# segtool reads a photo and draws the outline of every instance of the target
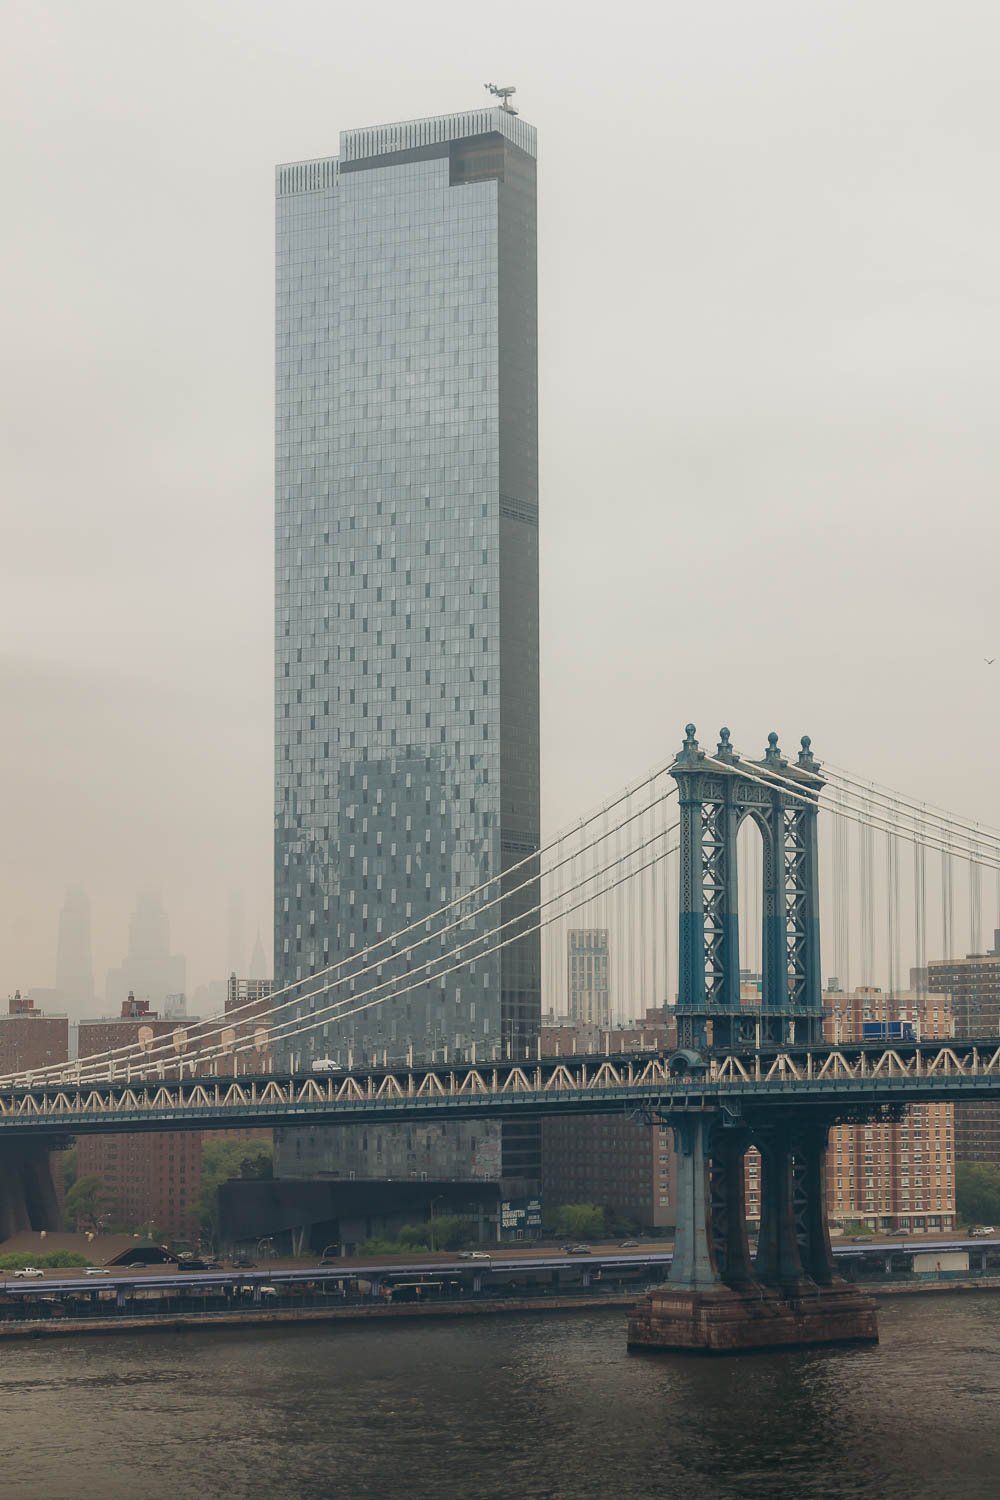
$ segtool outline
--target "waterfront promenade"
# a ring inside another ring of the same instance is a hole
[[[177,1267],[108,1267],[85,1276],[76,1270],[50,1270],[37,1280],[15,1279],[11,1272],[0,1285],[0,1338],[67,1336],[82,1333],[131,1332],[168,1326],[178,1330],[326,1321],[375,1322],[401,1318],[489,1316],[607,1308],[625,1310],[666,1278],[672,1248],[661,1243],[626,1250],[619,1246],[593,1246],[589,1254],[571,1254],[554,1247],[497,1247],[497,1253],[473,1259],[445,1252],[332,1260],[321,1266],[291,1260],[260,1266],[188,1273]],[[950,1241],[903,1245],[890,1241],[839,1245],[835,1253],[841,1275],[874,1295],[889,1297],[1000,1290],[1000,1240]],[[955,1244],[975,1246],[973,1270],[944,1270]],[[936,1269],[912,1270],[914,1263],[925,1267],[931,1255]]]

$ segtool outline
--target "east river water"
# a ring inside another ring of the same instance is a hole
[[[648,1497],[840,1497],[844,1500],[1000,1496],[1000,1293],[886,1299],[881,1306],[881,1346],[713,1359],[627,1355],[623,1311],[418,1321],[97,1337],[0,1343],[0,1495],[5,1500],[224,1500],[324,1500],[330,1496],[449,1500],[644,1500]]]

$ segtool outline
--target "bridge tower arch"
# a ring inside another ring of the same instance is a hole
[[[691,1093],[657,1117],[673,1127],[677,1149],[676,1222],[673,1259],[667,1282],[638,1305],[629,1325],[629,1347],[722,1350],[878,1338],[873,1304],[835,1275],[825,1213],[824,1164],[829,1120],[776,1095],[773,1108],[748,1107],[737,1098],[724,1103],[700,1086],[728,1052],[747,1075],[778,1053],[795,1052],[806,1066],[810,1048],[823,1041],[819,926],[817,803],[824,781],[806,735],[794,765],[782,757],[774,732],[761,761],[742,760],[723,727],[714,755],[700,748],[690,723],[680,752],[670,769],[678,785],[680,813],[678,1049],[670,1061],[671,1076],[688,1078]],[[762,837],[762,982],[760,998],[744,1003],[741,993],[737,839],[746,819],[753,819]],[[762,1155],[761,1221],[756,1255],[751,1257],[746,1228],[744,1155],[752,1141]]]
[[[825,783],[805,735],[795,765],[783,758],[773,731],[761,761],[743,760],[731,745],[730,731],[723,727],[714,756],[700,748],[691,723],[671,772],[678,784],[680,814],[678,1046],[689,1050],[720,1049],[821,1041],[822,1019],[816,799]],[[760,1007],[744,1005],[741,999],[737,840],[741,824],[750,817],[759,828],[763,847],[762,986]]]

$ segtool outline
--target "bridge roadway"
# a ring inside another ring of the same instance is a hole
[[[225,1288],[285,1287],[289,1291],[317,1284],[362,1280],[386,1286],[419,1278],[454,1278],[469,1286],[478,1281],[484,1291],[518,1277],[560,1280],[565,1273],[574,1272],[574,1280],[595,1279],[594,1272],[644,1282],[665,1273],[672,1261],[672,1249],[660,1243],[633,1251],[596,1247],[586,1256],[542,1249],[518,1250],[501,1246],[486,1260],[467,1260],[442,1252],[414,1257],[347,1258],[325,1266],[276,1266],[265,1269],[184,1272],[181,1268],[107,1268],[106,1276],[82,1276],[64,1271],[48,1272],[43,1280],[14,1280],[11,1272],[0,1283],[0,1297],[24,1300],[71,1297],[114,1291],[121,1299],[139,1290],[174,1295],[222,1293]],[[896,1257],[959,1250],[1000,1255],[1000,1238],[977,1237],[972,1239],[880,1240],[834,1245],[834,1257],[840,1261]]]
[[[176,1076],[160,1065],[151,1079],[126,1071],[99,1081],[75,1081],[72,1067],[59,1083],[40,1083],[26,1073],[0,1088],[0,1139],[38,1141],[88,1133],[322,1125],[608,1113],[651,1115],[724,1109],[731,1118],[785,1109],[800,1117],[813,1109],[826,1116],[874,1109],[887,1104],[939,1100],[944,1102],[1000,1096],[1000,1041],[989,1039],[786,1047],[710,1054],[705,1072],[677,1073],[678,1062],[663,1054],[635,1053],[421,1067],[376,1067],[329,1075]]]

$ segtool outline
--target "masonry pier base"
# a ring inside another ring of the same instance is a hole
[[[676,1237],[669,1279],[636,1306],[628,1326],[628,1348],[635,1350],[667,1350],[719,1353],[831,1343],[878,1341],[875,1303],[836,1275],[824,1207],[824,1160],[829,1126],[822,1120],[787,1116],[748,1121],[712,1109],[677,1114],[671,1118],[678,1150]],[[746,1231],[744,1155],[751,1142],[759,1150],[762,1164],[761,1217],[756,1257],[751,1259]]]
[[[775,1288],[711,1286],[698,1290],[674,1289],[668,1284],[648,1295],[636,1308],[628,1324],[628,1347],[633,1350],[729,1353],[831,1343],[879,1341],[874,1301],[851,1287],[797,1288],[788,1295]]]

